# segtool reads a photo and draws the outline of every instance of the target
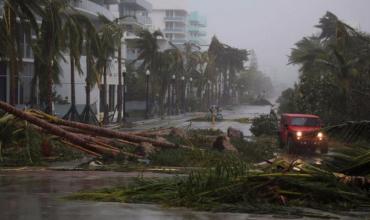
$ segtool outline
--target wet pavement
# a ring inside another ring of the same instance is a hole
[[[154,119],[142,121],[135,122],[133,127],[128,130],[140,130],[160,128],[178,127],[196,129],[207,129],[211,128],[215,129],[219,129],[226,132],[229,127],[233,127],[234,128],[242,131],[245,136],[251,136],[250,129],[251,124],[235,122],[236,121],[229,121],[232,120],[242,118],[253,118],[258,116],[262,114],[267,114],[271,111],[271,106],[259,106],[245,105],[241,105],[227,109],[223,109],[222,113],[225,120],[217,122],[214,125],[210,122],[190,122],[191,119],[207,116],[205,113],[189,113],[181,115],[176,116],[172,116],[161,119]]]
[[[10,171],[0,171],[0,220],[83,220],[87,219],[92,220],[104,219],[115,220],[129,219],[127,220],[235,220],[258,219],[310,219],[300,217],[228,213],[219,213],[195,212],[187,209],[175,208],[168,209],[155,205],[112,203],[76,201],[67,201],[62,199],[62,197],[81,190],[86,190],[127,184],[132,178],[141,175],[145,177],[162,177],[169,176],[164,174],[144,173],[128,173],[106,172],[67,171],[63,172],[59,171],[41,170],[37,171],[33,170],[15,170]],[[342,218],[345,219],[354,219],[354,216]],[[357,219],[367,219],[363,217]]]

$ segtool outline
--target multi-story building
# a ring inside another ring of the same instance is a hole
[[[156,30],[161,30],[165,38],[171,42],[176,45],[182,45],[188,41],[188,32],[187,28],[188,24],[188,13],[187,8],[188,8],[186,0],[148,0],[153,4],[153,9],[149,16],[152,18],[153,24],[153,28]]]
[[[207,26],[207,21],[206,17],[202,16],[196,11],[195,12],[191,12],[188,17],[188,41],[195,44],[200,45],[206,45],[207,43],[205,39],[206,35],[207,37],[207,33],[205,30]]]
[[[207,34],[205,30],[207,26],[207,22],[205,17],[201,16],[198,12],[193,12],[189,13],[188,8],[188,2],[185,0],[147,0],[152,3],[153,9],[149,16],[152,18],[152,25],[153,29],[162,31],[166,39],[170,41],[174,44],[180,46],[187,42],[191,42],[200,45],[204,45],[207,43],[205,39]]]
[[[144,0],[121,0],[118,6],[118,17],[122,18],[120,22],[124,25],[125,31],[124,38],[122,42],[123,47],[122,48],[123,59],[122,63],[130,62],[138,57],[139,51],[135,46],[135,42],[138,38],[135,31],[142,29],[150,29],[152,22],[151,18],[148,16],[152,9],[152,5],[148,2]]]

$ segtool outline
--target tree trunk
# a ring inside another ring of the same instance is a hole
[[[122,103],[123,99],[122,94],[123,96],[122,90],[123,92],[122,81],[122,66],[121,62],[122,58],[121,49],[121,42],[119,43],[118,52],[118,69],[119,83],[117,91],[117,96],[118,102],[117,100],[118,110],[117,123],[120,123],[122,120]]]
[[[107,101],[107,86],[108,88],[107,81],[107,72],[106,74],[107,67],[105,63],[104,67],[103,72],[104,83],[103,81],[103,100],[100,101],[103,101],[104,114],[103,119],[103,124],[106,125],[109,123],[109,111]]]
[[[0,162],[3,162],[2,149],[2,142],[0,139]]]
[[[49,39],[49,43],[50,47],[51,47],[49,51],[49,55],[47,63],[48,72],[47,73],[47,107],[45,112],[49,114],[52,114],[53,112],[52,101],[53,103],[53,89],[52,91],[53,81],[52,73],[53,65],[53,47],[52,43],[53,33],[50,33]]]
[[[72,56],[70,56],[70,60],[71,76],[71,104],[72,108],[75,108],[76,104],[75,89],[75,67],[74,60]]]
[[[16,16],[12,8],[6,2],[4,9],[4,19],[6,19],[6,23],[8,24],[6,28],[8,37],[11,39],[11,47],[10,49],[11,51],[9,55],[9,60],[10,80],[10,101],[11,105],[16,105],[17,103],[17,98],[18,70],[18,55],[17,41],[18,39],[16,27],[17,23],[16,22]]]
[[[71,80],[71,105],[69,110],[63,118],[69,120],[77,121],[81,121],[81,119],[76,107],[76,102],[75,83],[75,61],[73,58],[72,53],[70,56],[70,64],[71,72],[70,70]]]
[[[83,111],[81,115],[81,118],[82,122],[87,123],[99,124],[99,122],[91,108],[91,86],[92,86],[90,81],[91,75],[91,66],[93,65],[92,62],[91,52],[88,47],[87,49],[86,61],[86,74],[85,83],[86,83],[85,90],[85,101],[86,103]],[[89,44],[88,42],[87,45]]]
[[[46,119],[53,123],[60,125],[67,126],[80,129],[82,130],[92,132],[90,133],[95,134],[98,136],[110,138],[119,138],[134,142],[140,143],[143,142],[147,142],[159,147],[175,148],[179,147],[178,145],[170,143],[162,143],[164,142],[153,140],[155,139],[146,138],[134,135],[127,133],[100,127],[81,123],[72,121],[69,121],[57,118],[56,117],[51,119],[50,118],[49,116],[43,113],[39,112],[39,116]],[[1,109],[1,104],[0,107]]]
[[[52,91],[53,93],[52,88],[53,81],[52,78],[52,65],[50,62],[48,65],[47,83],[47,107],[45,112],[49,114],[52,114],[52,95],[53,97]]]
[[[96,152],[97,151],[101,152],[108,153],[110,152],[113,156],[117,155],[118,153],[114,151],[110,151],[108,152],[107,149],[102,149],[102,147],[96,146],[91,143],[89,143],[86,139],[82,138],[79,137],[79,136],[72,133],[68,132],[61,128],[29,114],[15,108],[8,104],[4,102],[0,101],[0,108],[9,113],[29,122],[30,123],[35,125],[43,129],[49,133],[60,137],[74,144],[88,149],[88,150]]]

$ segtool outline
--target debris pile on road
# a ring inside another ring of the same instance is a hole
[[[111,156],[124,155],[129,157],[138,158],[143,156],[139,153],[135,153],[125,152],[122,148],[123,144],[125,146],[140,147],[147,150],[149,145],[156,148],[186,148],[185,146],[181,146],[170,142],[151,138],[153,136],[166,134],[170,132],[169,130],[144,131],[136,132],[124,132],[76,122],[64,120],[54,116],[35,110],[22,111],[4,102],[0,102],[0,109],[9,114],[13,115],[22,120],[28,122],[32,129],[36,130],[38,132],[52,135],[60,139],[61,142],[70,147],[96,157],[103,156]]]

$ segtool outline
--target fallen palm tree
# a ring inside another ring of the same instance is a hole
[[[66,146],[73,148],[93,156],[112,156],[114,157],[120,154],[130,157],[139,158],[142,156],[130,152],[126,152],[122,149],[122,145],[137,147],[145,143],[148,143],[154,147],[161,148],[173,148],[184,147],[165,141],[159,141],[150,137],[160,133],[152,131],[144,131],[132,133],[130,132],[123,132],[100,127],[81,123],[64,120],[35,110],[22,111],[4,102],[0,102],[0,108],[7,113],[15,116],[19,119],[28,122],[35,131],[55,136],[61,140]]]

